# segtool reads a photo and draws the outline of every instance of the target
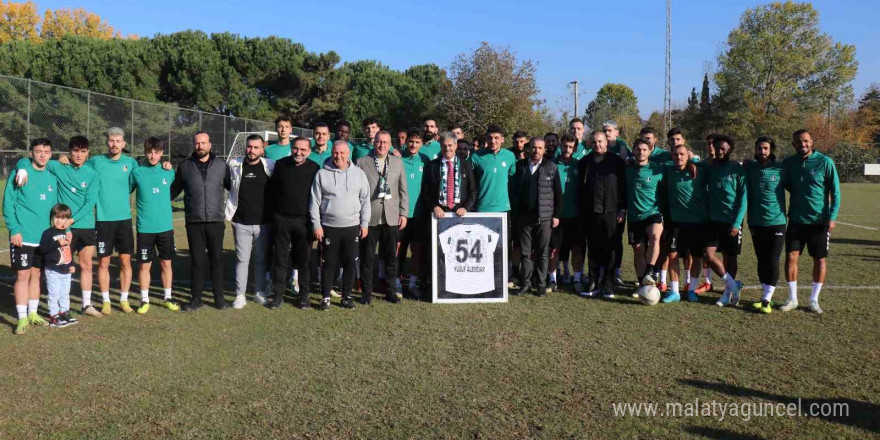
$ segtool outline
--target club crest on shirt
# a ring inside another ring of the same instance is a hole
[[[54,191],[53,190],[51,183],[49,186],[48,184],[48,191],[50,192]]]
[[[87,182],[82,182],[81,185],[82,188],[86,188],[87,186]]]
[[[774,175],[775,176],[771,176],[771,181],[775,181],[774,182],[776,181],[776,176]]]
[[[123,165],[122,167],[122,171],[124,172],[128,171],[128,169],[127,165]]]
[[[653,179],[649,176],[647,177],[646,178],[646,182],[649,182],[649,184],[652,180]]]
[[[165,185],[167,185],[167,179],[163,178],[162,180],[162,184]]]
[[[71,187],[70,189],[72,193],[76,193],[77,192],[77,188],[75,187]]]
[[[811,169],[810,172],[811,175],[815,175],[816,173],[816,169]]]
[[[507,165],[505,161],[502,161],[501,165],[503,166],[501,167],[506,167]]]

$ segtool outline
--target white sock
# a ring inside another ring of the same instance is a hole
[[[82,291],[83,307],[90,306],[91,304],[91,293],[93,293],[89,290],[90,291]]]
[[[735,282],[736,282],[735,278],[728,273],[725,273],[722,277],[722,279],[725,283],[728,288],[732,288],[735,287]]]
[[[578,271],[574,273],[574,282],[580,282],[582,276],[582,272]]]
[[[129,300],[128,299],[128,292],[120,292],[120,302]]]
[[[691,276],[689,271],[688,271],[684,274],[685,276],[685,285],[690,286],[691,282]]]
[[[107,292],[101,292],[103,302],[110,302],[110,296],[109,291]]]
[[[294,281],[298,281],[298,271],[297,269],[293,269],[291,272],[291,279]]]
[[[767,285],[763,285],[763,292],[762,301],[771,301],[773,295],[775,291],[776,286]]]
[[[39,302],[39,300],[33,300],[29,299],[27,305],[27,310],[28,314],[30,314],[36,312],[38,308]]]
[[[24,319],[26,318],[28,313],[27,310],[27,305],[16,305],[17,315],[18,313],[18,319]]]
[[[704,274],[704,278],[706,279],[706,283],[711,284],[712,282],[712,274],[713,272],[711,268],[706,268],[703,270]]]
[[[415,288],[417,285],[418,278],[416,275],[412,274],[411,274],[409,278],[408,288]]]
[[[790,281],[788,282],[789,290],[789,300],[795,301],[796,303],[797,299],[797,281]]]
[[[661,268],[660,275],[660,282],[664,284],[666,283],[667,279],[667,274],[668,270],[662,270]]]
[[[172,290],[171,288],[168,288],[164,289],[164,299],[166,300],[170,300],[172,297]]]
[[[671,281],[670,284],[670,292],[678,293],[679,291],[679,282],[677,281]]]
[[[149,290],[141,290],[141,299],[142,303],[149,303]]]
[[[818,302],[818,298],[823,285],[823,283],[821,283],[813,282],[812,286],[812,290],[810,298],[811,303],[812,302]]]
[[[550,273],[550,282],[556,283],[557,281],[557,271],[555,270]]]

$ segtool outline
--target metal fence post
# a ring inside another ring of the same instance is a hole
[[[133,99],[131,102],[131,132],[130,136],[131,140],[130,142],[131,146],[131,151],[134,152],[134,120],[134,108],[135,102]]]
[[[30,134],[31,112],[31,99],[32,101],[31,92],[31,80],[28,80],[28,90],[27,109],[27,113],[26,136],[26,148],[29,147],[30,141]]]
[[[173,158],[172,157],[171,152],[171,143],[173,127],[172,116],[173,108],[169,106],[168,115],[169,130],[168,133],[168,142],[167,147],[169,159]]]
[[[87,91],[87,121],[86,138],[90,140],[90,126],[91,106],[90,101],[91,93],[90,91]]]
[[[228,156],[229,152],[227,150],[227,143],[226,138],[227,140],[227,134],[226,125],[227,117],[223,115],[223,134],[224,156]]]

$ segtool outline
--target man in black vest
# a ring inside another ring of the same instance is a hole
[[[552,229],[558,226],[562,208],[562,190],[557,168],[553,162],[545,158],[545,141],[539,137],[533,137],[529,142],[528,157],[517,162],[511,186],[512,213],[514,217],[522,253],[521,262],[522,286],[517,295],[527,294],[530,290],[533,278],[534,266],[532,259],[534,254],[537,265],[537,296],[546,296],[549,244]]]
[[[191,259],[192,279],[192,298],[183,310],[193,311],[202,307],[202,292],[206,270],[210,267],[216,307],[220,310],[230,308],[223,296],[223,268],[221,256],[225,229],[225,191],[231,188],[230,172],[226,163],[211,152],[211,143],[207,132],[199,131],[193,137],[194,150],[192,155],[178,165],[174,181],[171,188],[171,200],[175,199],[180,193],[184,192],[186,230]]]

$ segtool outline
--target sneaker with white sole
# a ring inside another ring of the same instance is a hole
[[[242,309],[246,304],[246,298],[244,294],[239,294],[241,295],[236,295],[236,297],[234,301],[233,302],[232,307],[235,309]]]
[[[86,315],[93,317],[97,317],[99,318],[105,316],[93,306],[91,305],[86,305],[82,310],[81,314]]]
[[[743,287],[743,283],[740,281],[735,281],[735,286],[730,292],[730,300],[729,304],[732,306],[737,306],[740,300],[740,293]]]
[[[580,294],[580,296],[588,297],[592,297],[594,296],[594,292],[590,291],[581,291]]]
[[[722,296],[715,304],[716,306],[723,307],[729,304],[731,293],[730,295],[730,290],[726,289],[725,290]]]
[[[651,285],[655,285],[656,283],[654,279],[650,274],[646,274],[642,279],[641,284],[643,286]]]
[[[331,289],[330,292],[330,296],[334,298],[341,298],[342,295],[334,289]]]
[[[811,301],[810,304],[810,311],[816,314],[821,314],[824,312],[823,311],[819,305],[818,301]]]
[[[799,305],[797,300],[789,299],[778,309],[783,312],[788,312],[797,309]]]
[[[253,301],[258,304],[262,305],[266,304],[267,299],[266,298],[261,292],[256,292],[253,298]]]

